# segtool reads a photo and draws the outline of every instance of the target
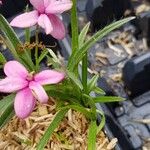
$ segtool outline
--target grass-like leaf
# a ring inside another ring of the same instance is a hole
[[[115,29],[119,28],[119,27],[128,22],[134,19],[134,17],[128,17],[130,18],[126,18],[115,22],[107,26],[103,29],[94,34],[89,40],[85,42],[81,48],[77,51],[74,52],[69,59],[68,65],[68,69],[71,71],[72,71],[77,68],[78,63],[80,62],[88,50],[90,48],[98,41],[100,40],[109,33]]]
[[[90,22],[88,22],[82,30],[80,34],[79,35],[79,48],[82,46],[86,38],[86,36],[88,32],[90,26]]]
[[[126,100],[125,99],[121,97],[111,96],[99,96],[101,97],[97,97],[93,98],[94,102],[97,103],[103,103],[114,102],[118,102]]]
[[[16,50],[18,49],[18,45],[22,44],[21,43],[21,42],[14,31],[9,24],[5,18],[0,14],[0,29],[3,33],[7,39],[8,42],[11,43],[12,49],[10,49],[13,55],[16,59],[19,59],[18,55]]]
[[[106,94],[105,91],[98,87],[96,87],[92,90],[97,94],[104,95]]]
[[[104,113],[100,110],[96,110],[99,115],[100,113],[101,119],[100,124],[98,126],[97,130],[97,134],[101,131],[104,126],[106,121]]]
[[[3,64],[4,65],[7,61],[2,53],[0,51],[0,64]]]
[[[65,110],[60,110],[56,115],[55,117],[48,128],[40,141],[37,146],[37,150],[43,150],[45,146],[49,140],[54,131],[58,126],[60,122],[61,122],[68,110],[69,109],[63,109]]]
[[[9,119],[11,115],[12,117],[13,111],[13,104],[14,100],[13,102],[15,95],[13,94],[10,95],[5,97],[1,100],[0,101],[0,129]]]
[[[72,45],[72,53],[73,53],[78,50],[79,47],[78,42],[78,25],[77,10],[77,6],[76,8],[77,4],[77,0],[72,0],[73,4],[71,12],[71,24],[72,38],[72,43],[71,41]]]
[[[93,79],[90,79],[87,85],[87,90],[89,94],[96,86],[97,82],[97,81],[99,77],[99,75],[95,75],[91,78]]]
[[[48,52],[48,51],[49,50],[46,49],[42,50],[42,51],[38,59],[38,63],[39,63],[47,56]]]
[[[90,124],[88,134],[88,150],[96,150],[96,141],[97,129],[97,125],[96,121],[91,121]]]
[[[83,114],[89,119],[92,118],[91,112],[88,112],[90,111],[85,108],[85,107],[77,105],[68,105],[63,107],[62,106],[61,110],[64,109],[72,109],[82,113]]]
[[[48,49],[47,49],[50,54],[52,57],[54,61],[55,62],[59,64],[61,64],[60,60],[58,58],[54,52],[52,51],[54,50]]]
[[[71,72],[67,71],[67,73],[68,77],[75,83],[73,84],[77,85],[82,91],[83,87],[79,79]]]

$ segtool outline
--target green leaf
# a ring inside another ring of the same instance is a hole
[[[93,121],[91,121],[90,124],[88,134],[88,150],[96,150],[96,142],[97,128],[97,124],[95,120]]]
[[[7,61],[2,53],[0,51],[0,64],[3,64],[4,65]]]
[[[19,57],[16,50],[18,49],[18,45],[22,44],[21,43],[21,42],[18,38],[16,34],[7,21],[0,13],[0,29],[4,34],[7,39],[7,40],[9,43],[10,44],[11,42],[12,49],[10,49],[13,55],[16,59],[19,59]]]
[[[93,98],[94,102],[97,103],[103,103],[114,102],[118,102],[126,100],[125,99],[121,97],[111,96],[99,96],[101,97],[97,97]]]
[[[38,63],[39,63],[47,56],[48,52],[47,50],[43,50],[38,59]]]
[[[68,77],[75,83],[73,84],[76,84],[82,91],[83,87],[80,81],[74,74],[74,73],[67,71],[67,73]]]
[[[47,143],[51,137],[51,136],[56,128],[57,128],[60,123],[65,116],[66,112],[67,114],[68,109],[63,109],[65,110],[60,110],[56,115],[55,117],[48,128],[40,141],[37,146],[37,150],[44,150],[44,148]]]
[[[71,39],[72,53],[73,54],[77,51],[79,50],[78,35],[79,34],[78,27],[78,23],[77,8],[77,0],[72,0],[73,5],[71,11]],[[74,69],[72,72],[74,72],[75,76],[79,77],[77,76],[79,76],[78,69],[79,68]]]
[[[31,34],[30,29],[31,28],[26,28],[25,31],[25,41],[29,43],[30,43]],[[26,7],[25,12],[29,12],[29,5],[26,5]]]
[[[86,36],[90,26],[90,22],[88,22],[84,27],[79,35],[79,47],[80,49],[83,44],[86,38]]]
[[[81,61],[85,54],[88,50],[90,48],[98,41],[100,40],[109,33],[115,29],[119,28],[119,27],[128,22],[134,19],[136,17],[128,17],[130,18],[126,18],[115,22],[107,26],[103,29],[94,34],[89,40],[85,42],[81,48],[77,51],[76,51],[73,53],[72,54],[70,58],[69,57],[68,68],[71,72],[72,71],[77,68],[78,63]]]
[[[68,105],[60,108],[61,110],[68,109],[72,109],[82,113],[83,114],[89,119],[93,118],[92,117],[90,111],[89,113],[89,109],[88,111],[85,107],[77,105]]]
[[[91,80],[90,79],[87,86],[87,90],[89,94],[96,86],[97,82],[97,81],[99,77],[99,75],[94,75]]]
[[[77,0],[72,0],[73,4],[71,12],[71,24],[72,38],[71,37],[72,41],[71,44],[72,42],[72,53],[73,53],[78,50],[79,47],[78,42],[78,25],[77,10]]]
[[[47,49],[50,54],[55,62],[59,63],[60,65],[61,63],[54,52],[50,49]]]
[[[29,52],[28,54],[27,49],[24,49],[24,54],[23,52],[21,56],[20,54],[20,57],[24,63],[24,65],[28,66],[28,68],[30,71],[34,71],[35,70],[35,66],[31,58]]]
[[[30,32],[30,28],[26,28],[25,31],[25,41],[29,43],[30,43],[30,36],[31,36]]]
[[[57,99],[58,100],[64,101],[68,102],[68,101],[72,104],[80,104],[81,101],[79,97],[80,97],[80,93],[76,93],[78,92],[75,90],[74,89],[75,93],[71,91],[73,91],[73,89],[68,86],[63,85],[61,86],[56,86],[52,85],[50,86],[45,86],[44,88],[48,94],[50,96]],[[76,95],[77,94],[77,97]]]
[[[93,90],[96,94],[105,95],[106,94],[105,91],[104,91],[100,88],[99,87],[95,87]]]
[[[13,100],[15,96],[16,95],[12,94],[10,95],[5,97],[1,100],[0,101],[0,127],[1,129],[3,125],[4,127],[4,125],[10,118],[14,114],[13,111],[13,103],[14,101]]]
[[[101,121],[99,125],[97,130],[97,134],[101,131],[104,126],[106,121],[104,113],[100,110],[96,110],[97,113],[101,115]]]
[[[92,119],[95,119],[96,117],[96,106],[91,96],[90,96],[86,94],[81,95],[83,96],[83,98],[85,105],[89,107],[92,113]]]

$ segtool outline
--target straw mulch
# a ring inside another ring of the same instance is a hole
[[[0,132],[0,150],[35,150],[37,144],[40,140],[42,136],[53,119],[56,113],[55,108],[55,103],[53,99],[50,99],[49,104],[43,105],[45,106],[38,104],[38,105],[34,111],[31,116],[24,120],[18,119],[15,115],[12,119]],[[88,122],[84,116],[81,113],[70,110],[69,111],[64,119],[57,129],[56,129],[48,143],[45,148],[45,150],[86,150],[87,148],[87,142]],[[100,132],[97,138],[96,150],[112,150],[116,144],[117,140],[116,138],[115,138],[110,141],[108,139],[105,135],[104,132]]]

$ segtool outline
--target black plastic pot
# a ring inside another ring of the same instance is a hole
[[[144,94],[131,100],[130,99],[122,103],[104,104],[97,104],[98,109],[103,109],[106,115],[106,121],[105,130],[107,133],[107,135],[110,139],[115,137],[118,138],[118,143],[116,147],[116,150],[140,150],[142,145],[142,140],[136,132],[137,128],[138,129],[144,133],[143,135],[149,135],[150,128],[149,128],[144,125],[138,124],[137,126],[137,123],[133,122],[134,117],[139,117],[139,115],[140,114],[136,112],[141,112],[142,115],[140,115],[143,118],[150,117],[144,113],[145,110],[149,110],[149,92],[148,92]],[[44,35],[41,31],[41,41],[49,42],[49,39],[51,39],[57,43],[58,43],[58,46],[56,50],[60,50],[61,53],[63,57],[67,60],[67,59],[71,52],[70,39],[69,35],[67,35],[65,39],[58,41],[54,39],[52,39],[49,35],[48,37]],[[89,8],[87,4],[87,1],[91,3],[92,1],[91,0],[81,0],[79,1],[78,2],[78,10],[79,14],[86,14],[86,8],[87,10]],[[105,90],[107,95],[113,95],[114,93],[113,89],[110,88],[105,79],[100,79],[98,83],[98,84],[101,88]],[[20,30],[16,29],[16,31],[19,37],[23,40],[24,40],[24,34],[23,30]],[[69,23],[68,20],[69,20],[67,15],[65,17],[64,15],[64,20],[68,26]],[[93,7],[97,5],[100,1],[96,0],[92,0],[97,3],[92,3]],[[90,14],[94,12],[88,10],[87,13],[88,13]],[[34,36],[34,27],[32,31],[32,36]],[[52,43],[50,42],[53,46],[53,41]]]
[[[23,1],[13,0],[3,0],[3,3],[0,7],[0,13],[4,16],[6,17],[4,18],[9,18],[19,13],[24,10],[26,6],[28,3],[28,1],[24,0]]]
[[[148,80],[150,70],[149,66],[150,64],[149,53],[140,56],[140,55],[130,60],[126,64],[123,70],[124,81],[126,88],[131,91],[129,96],[126,90],[125,92],[125,87],[120,86],[121,90],[126,93],[126,101],[119,103],[100,104],[105,112],[107,117],[106,129],[108,132],[108,136],[113,136],[118,138],[118,144],[116,148],[118,150],[138,150],[142,149],[142,146],[144,142],[143,136],[145,139],[150,137],[150,127],[146,125],[136,121],[136,120],[150,118],[150,112],[149,114],[150,105],[149,78]],[[101,1],[95,0],[88,0],[85,9],[80,12],[82,15],[86,10],[87,17],[92,23],[93,31],[102,28],[105,23],[111,21],[111,19],[104,16],[108,15],[110,18],[109,14],[103,14],[104,18],[99,16],[101,15],[97,13],[102,9],[103,11],[107,8],[104,8],[100,5]],[[98,84],[101,88],[105,90],[107,95],[116,95],[114,88],[113,90],[104,78],[99,80]],[[149,15],[146,15],[147,23],[142,29],[148,36],[148,32],[149,27],[148,25]],[[133,9],[130,1],[125,1],[126,5],[127,4],[125,9],[128,8]],[[138,20],[136,20],[131,23],[138,28],[140,25]],[[103,2],[107,7],[111,6],[109,2],[113,2],[111,0],[105,1]],[[101,25],[101,18],[106,20]],[[93,17],[95,12],[98,17],[97,18]],[[110,9],[110,11],[118,12]],[[127,61],[127,57],[126,59],[121,61]],[[119,19],[116,14],[116,19]],[[139,29],[138,32],[142,32]],[[119,2],[118,0],[114,2]],[[122,13],[120,12],[119,16]],[[115,65],[119,64],[119,62],[116,64]],[[121,93],[118,94],[121,96]],[[120,8],[116,9],[119,10]],[[124,9],[120,10],[123,11]],[[94,50],[94,48],[91,49]]]

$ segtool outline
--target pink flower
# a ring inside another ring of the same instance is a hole
[[[55,84],[63,80],[64,78],[64,74],[56,71],[51,70],[47,70],[41,71],[41,72],[34,75],[32,74],[34,73],[29,73],[23,65],[16,61],[10,61],[6,63],[4,67],[4,71],[7,77],[4,79],[0,80],[0,92],[8,93],[17,92],[14,103],[14,107],[16,115],[20,118],[24,119],[24,118],[28,117],[33,110],[35,106],[36,99],[40,101],[42,103],[47,103],[48,99],[48,95],[47,94],[42,86],[43,85],[51,84]]]
[[[2,4],[2,0],[0,0],[0,6]]]
[[[59,39],[63,39],[65,35],[65,29],[64,25],[57,15],[63,13],[63,12],[68,10],[71,9],[72,5],[72,1],[70,0],[30,0],[30,2],[34,7],[36,9],[30,12],[24,13],[18,16],[12,20],[10,24],[11,26],[23,28],[30,27],[37,24],[43,28],[45,29],[46,34],[51,34],[54,38]]]

